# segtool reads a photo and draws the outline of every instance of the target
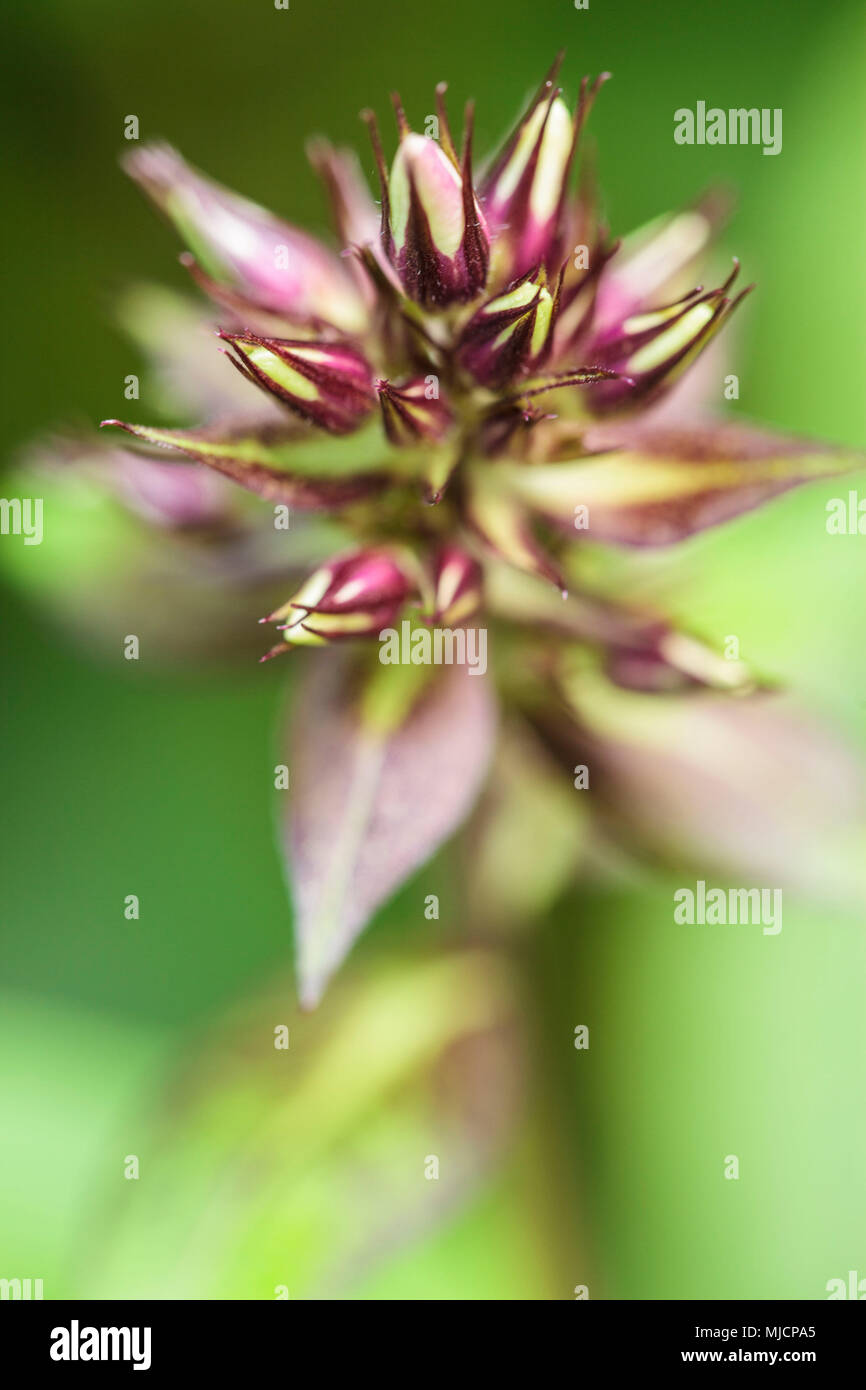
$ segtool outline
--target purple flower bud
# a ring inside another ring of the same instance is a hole
[[[595,316],[597,328],[607,333],[614,330],[626,319],[666,297],[672,297],[683,288],[682,277],[706,250],[728,212],[728,201],[722,193],[714,192],[703,197],[697,205],[672,215],[661,216],[625,239],[600,278]]]
[[[447,434],[453,420],[451,409],[438,395],[438,387],[434,387],[430,378],[415,378],[398,388],[386,379],[380,379],[376,383],[386,436],[390,443],[398,447],[409,447],[423,440],[438,442]]]
[[[201,264],[206,276],[243,294],[257,307],[296,322],[324,322],[350,333],[362,331],[366,321],[366,307],[346,264],[318,241],[196,171],[167,145],[144,145],[125,160],[125,169],[176,227]]]
[[[458,546],[447,543],[439,550],[434,559],[431,610],[426,618],[427,622],[451,626],[465,621],[479,609],[482,598],[482,570],[479,563]]]
[[[387,258],[396,271],[406,295],[429,310],[473,299],[486,284],[489,255],[489,233],[473,190],[471,159],[471,112],[467,110],[467,129],[462,162],[458,162],[446,127],[442,147],[434,140],[410,130],[397,100],[400,143],[388,178],[373,117],[370,124],[382,185],[382,238]]]
[[[561,235],[569,175],[580,130],[600,86],[608,75],[603,73],[591,86],[583,79],[576,114],[573,118],[554,83],[561,59],[559,58],[481,184],[482,202],[495,242],[493,272],[496,279],[512,280],[543,262],[549,271],[562,259],[563,249]]]
[[[559,295],[559,284],[551,295],[543,268],[539,268],[485,303],[471,318],[461,334],[457,353],[459,362],[480,383],[492,389],[501,388],[543,365],[550,351]]]
[[[361,353],[349,344],[260,337],[254,334],[221,331],[219,336],[230,344],[236,356],[230,356],[233,365],[251,381],[277,397],[304,419],[335,434],[352,432],[373,408],[376,400],[371,369]]]
[[[587,397],[588,407],[599,414],[645,404],[671,386],[694,360],[753,288],[749,285],[732,300],[725,296],[739,271],[739,263],[735,261],[732,273],[721,287],[708,292],[694,291],[673,304],[627,318],[621,325],[619,334],[600,334],[586,346],[586,352],[600,365],[619,373],[619,379],[599,382],[591,387]]]
[[[261,621],[269,623],[284,619],[279,628],[288,647],[276,646],[262,660],[279,654],[293,645],[323,645],[333,641],[374,636],[390,625],[413,592],[415,587],[408,570],[395,552],[387,549],[367,549],[334,559],[313,572],[290,600]]]

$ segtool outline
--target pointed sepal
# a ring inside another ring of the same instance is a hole
[[[438,443],[447,435],[453,423],[453,414],[446,402],[439,395],[438,384],[432,383],[429,377],[411,379],[399,387],[385,379],[378,380],[376,384],[385,432],[390,443],[397,447],[412,447],[423,441]]]

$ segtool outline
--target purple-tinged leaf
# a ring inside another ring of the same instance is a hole
[[[300,998],[307,1008],[316,1005],[328,981],[372,915],[416,868],[422,865],[461,822],[474,804],[489,764],[495,732],[495,709],[488,680],[457,666],[422,671],[428,684],[407,707],[401,695],[408,675],[417,680],[418,667],[380,666],[373,676],[379,698],[376,715],[367,699],[348,680],[353,668],[334,651],[312,659],[304,690],[291,717],[289,759],[291,790],[281,834],[288,861],[294,908]],[[396,698],[403,714],[384,719],[381,707]]]
[[[544,631],[573,639],[575,644],[598,651],[606,662],[607,675],[619,686],[646,691],[665,691],[698,685],[738,692],[755,689],[757,682],[745,662],[726,659],[693,635],[672,627],[666,619],[649,609],[623,605],[582,591],[563,598],[533,576],[519,572],[511,565],[490,561],[484,568],[484,598],[486,611],[539,632]]]
[[[706,691],[673,695],[636,693],[615,688],[583,664],[562,685],[574,713],[574,723],[551,711],[546,731],[572,766],[572,757],[590,766],[594,789],[611,825],[632,842],[679,867],[705,875],[734,874],[753,882],[799,890],[829,905],[863,905],[866,889],[862,849],[866,811],[866,775],[849,747],[820,727],[783,695],[765,692],[733,698]]]
[[[217,425],[191,430],[174,430],[134,424],[113,419],[102,422],[103,426],[116,426],[156,449],[175,450],[227,476],[245,488],[271,501],[286,503],[300,510],[318,510],[338,508],[381,491],[390,482],[386,474],[361,467],[364,471],[338,471],[341,455],[340,442],[329,440],[330,467],[327,472],[314,471],[317,449],[308,447],[306,434],[293,424],[286,426],[270,424],[257,428],[248,425]],[[346,455],[349,463],[366,457],[354,451]],[[381,447],[369,457],[381,457]]]
[[[494,470],[510,495],[533,511],[573,531],[578,507],[588,509],[581,529],[575,536],[635,546],[655,546],[675,542],[744,513],[799,484],[837,475],[866,465],[866,455],[807,440],[786,438],[742,425],[717,424],[684,426],[597,425],[584,434],[584,446],[596,454],[575,461],[529,467],[504,464]]]

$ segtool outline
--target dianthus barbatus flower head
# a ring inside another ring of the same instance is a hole
[[[144,147],[126,162],[131,173],[184,233],[198,257],[195,276],[228,316],[218,334],[233,365],[269,405],[267,429],[246,422],[178,432],[123,425],[144,443],[178,449],[272,500],[339,513],[355,539],[380,559],[381,545],[410,544],[428,574],[446,545],[471,558],[471,593],[483,595],[485,556],[568,589],[568,543],[585,511],[590,535],[629,544],[679,539],[800,479],[801,465],[745,466],[748,457],[715,456],[712,438],[600,435],[593,420],[630,418],[673,386],[744,299],[727,297],[738,267],[719,289],[681,289],[683,275],[709,237],[713,215],[702,205],[620,247],[608,243],[589,183],[574,172],[580,134],[603,78],[582,80],[573,108],[558,84],[559,58],[476,187],[473,174],[471,106],[459,155],[440,86],[436,92],[438,138],[412,130],[399,98],[394,98],[398,139],[389,170],[375,118],[366,112],[381,188],[379,215],[354,157],[318,139],[309,150],[329,194],[342,256],[194,171],[167,146]],[[318,641],[366,632],[357,614],[344,628],[331,620],[314,632]],[[336,439],[311,469],[311,449],[316,433],[347,437],[345,460]]]
[[[860,455],[694,415],[677,417],[673,396],[661,417],[652,407],[680,381],[744,298],[728,296],[737,270],[716,289],[697,286],[696,260],[711,242],[719,217],[712,199],[611,242],[580,157],[580,135],[602,81],[582,80],[574,103],[558,85],[559,59],[478,181],[473,172],[471,106],[458,153],[439,85],[435,137],[412,130],[398,98],[396,147],[387,159],[377,124],[368,113],[381,199],[378,209],[353,156],[318,139],[309,151],[330,200],[338,246],[330,248],[196,172],[165,146],[142,148],[126,161],[130,173],[181,231],[194,257],[189,269],[220,312],[219,343],[201,337],[201,353],[224,351],[241,376],[220,388],[199,358],[189,382],[207,381],[206,401],[229,405],[195,429],[174,429],[112,420],[144,447],[193,459],[271,503],[329,516],[329,529],[304,528],[304,563],[285,540],[295,593],[269,616],[283,635],[268,657],[300,645],[336,648],[306,716],[314,734],[296,753],[310,797],[285,830],[293,861],[302,992],[312,1002],[373,910],[462,820],[481,785],[494,741],[494,678],[501,700],[571,763],[614,687],[657,701],[707,687],[751,689],[749,673],[654,610],[593,589],[584,546],[668,546],[752,509],[800,482],[861,465]],[[399,618],[410,655],[399,662],[423,668],[434,636],[444,651],[468,650],[474,617],[491,633],[493,659],[486,679],[463,682],[438,670],[404,689],[390,662],[376,663],[376,639]],[[370,810],[371,825],[332,831],[345,806]],[[573,681],[562,674],[575,652],[595,665]],[[418,816],[408,816],[410,771],[417,782]],[[330,759],[335,736],[344,741],[324,776],[315,758]],[[349,847],[353,863],[332,868],[330,855]]]

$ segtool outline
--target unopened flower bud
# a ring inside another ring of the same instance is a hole
[[[557,291],[551,294],[543,267],[488,301],[477,311],[463,330],[458,348],[458,359],[477,381],[492,389],[502,387],[544,364],[550,350],[558,296]]]
[[[595,317],[599,331],[614,329],[625,319],[666,298],[673,298],[683,287],[682,276],[703,255],[728,211],[728,200],[722,193],[715,192],[705,196],[696,206],[674,214],[659,217],[625,239],[600,278]]]
[[[386,549],[369,549],[336,558],[313,572],[290,600],[261,622],[279,622],[284,642],[290,646],[305,645],[322,645],[338,640],[374,636],[391,624],[413,591],[414,586],[408,570],[396,553]],[[286,648],[277,645],[263,660],[280,653]]]
[[[405,294],[426,308],[435,309],[474,298],[485,286],[489,259],[489,233],[473,190],[471,163],[471,132],[467,133],[462,163],[457,162],[449,135],[445,148],[429,137],[410,131],[398,104],[401,137],[389,178],[385,174],[377,133],[371,125],[383,188],[383,238],[387,257],[396,270]]]
[[[427,622],[451,626],[465,621],[479,609],[482,598],[482,571],[479,563],[459,547],[455,545],[444,545],[436,555],[433,568],[432,600],[431,611],[427,616]]]
[[[571,114],[554,83],[558,61],[482,182],[482,204],[495,240],[493,272],[498,279],[515,279],[543,261],[550,270],[562,251],[559,240],[570,171],[582,123],[606,74],[589,87],[585,78],[575,118]]]
[[[618,373],[619,379],[600,382],[592,386],[587,398],[590,409],[600,413],[629,408],[655,397],[672,385],[704,348],[753,287],[747,287],[732,301],[725,295],[740,269],[735,261],[734,271],[720,288],[707,292],[695,291],[669,306],[630,317],[622,323],[619,335],[588,344],[587,351],[599,364]]]
[[[303,418],[335,434],[350,433],[375,406],[375,398],[371,369],[361,353],[347,344],[259,337],[249,333],[223,332],[219,336],[231,345],[236,356],[230,356],[233,365],[255,384],[277,397]]]
[[[385,432],[390,443],[398,447],[409,447],[423,440],[437,443],[446,435],[453,421],[452,413],[445,401],[431,394],[427,378],[416,378],[399,387],[382,378],[376,382]]]

